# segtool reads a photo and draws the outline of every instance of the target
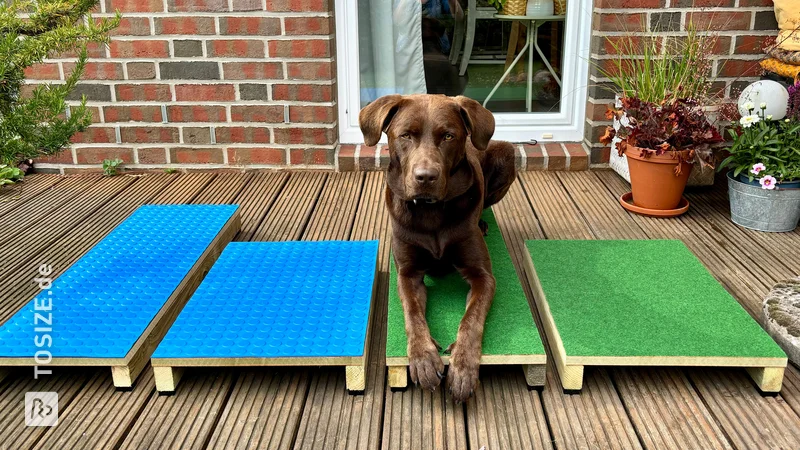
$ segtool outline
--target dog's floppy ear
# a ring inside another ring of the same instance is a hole
[[[369,104],[360,111],[359,116],[359,125],[364,137],[365,144],[369,146],[375,146],[380,138],[382,133],[388,126],[399,107],[403,96],[396,94],[381,97]]]
[[[485,150],[494,132],[495,126],[495,122],[493,114],[487,109],[482,106],[479,102],[464,96],[458,96],[454,98],[461,107],[461,114],[471,138],[472,143],[478,150]]]

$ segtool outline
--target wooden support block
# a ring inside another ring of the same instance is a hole
[[[545,382],[546,372],[546,365],[541,365],[528,364],[526,365],[522,365],[523,370],[528,387],[540,387],[544,386]]]
[[[113,383],[116,388],[125,390],[132,389],[135,379],[141,370],[135,373],[134,374],[130,366],[111,366]]]
[[[781,391],[785,368],[781,367],[752,367],[747,369],[747,371],[761,391],[765,393],[776,393]]]
[[[564,365],[562,366],[557,366],[557,371],[560,378],[563,390],[569,392],[581,391],[582,387],[584,370],[584,366],[570,365]]]
[[[366,385],[366,367],[363,365],[359,366],[345,366],[346,382],[346,389],[352,394],[364,392]]]
[[[156,388],[159,393],[174,393],[185,369],[181,367],[153,367]]]
[[[390,388],[395,389],[403,389],[407,388],[408,384],[408,371],[407,366],[388,366],[388,384]]]

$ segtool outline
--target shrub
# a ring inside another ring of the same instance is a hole
[[[20,160],[56,154],[68,145],[70,137],[89,126],[92,115],[85,105],[85,97],[78,105],[68,109],[66,99],[79,80],[87,60],[86,46],[90,43],[107,43],[109,32],[119,24],[119,15],[111,19],[93,19],[89,13],[97,4],[97,0],[11,0],[0,3],[0,163],[15,167]],[[74,69],[67,75],[64,83],[40,84],[33,88],[30,94],[23,95],[22,91],[25,84],[25,69],[41,62],[45,59],[66,52],[76,52],[78,56]]]

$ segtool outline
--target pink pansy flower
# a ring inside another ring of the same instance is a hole
[[[761,185],[763,189],[771,190],[775,189],[776,185],[776,179],[772,176],[768,175],[758,180]]]
[[[757,175],[761,172],[765,170],[766,170],[766,166],[762,163],[757,163],[752,167],[751,172],[753,174]]]

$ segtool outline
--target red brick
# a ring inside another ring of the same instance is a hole
[[[274,12],[325,12],[330,10],[330,5],[328,0],[267,0],[267,10]]]
[[[179,141],[179,132],[177,128],[171,127],[120,127],[121,142],[140,143],[173,143]]]
[[[376,169],[375,154],[377,147],[373,146],[361,145],[360,148],[358,162],[358,170],[367,171]]]
[[[127,122],[131,121],[142,122],[162,122],[161,106],[104,106],[104,116],[105,122]]]
[[[355,171],[355,151],[356,145],[348,144],[339,144],[338,161],[338,170],[342,172]],[[302,158],[302,153],[300,153],[300,157]]]
[[[27,79],[44,80],[60,80],[60,73],[58,63],[41,63],[25,68],[24,72]]]
[[[116,130],[112,127],[99,127],[91,126],[84,131],[77,133],[71,138],[71,142],[76,143],[116,143]]]
[[[86,109],[90,114],[91,116],[92,123],[101,123],[100,116],[100,107],[87,106]],[[77,107],[76,105],[71,105],[69,107],[72,114],[75,114]]]
[[[612,36],[596,37],[592,39],[600,39],[602,44],[601,47],[601,54],[607,54],[611,55],[622,54],[642,54],[642,36],[626,36]],[[649,40],[648,44],[652,44]]]
[[[607,164],[610,160],[610,147],[593,147],[591,151],[590,164]]]
[[[133,163],[133,150],[129,148],[111,147],[107,148],[87,147],[83,148],[77,148],[76,151],[77,160],[78,164],[102,164],[104,160],[109,160],[120,159],[125,163]]]
[[[731,11],[695,11],[687,13],[686,18],[686,24],[693,23],[696,28],[700,30],[713,30],[717,31],[728,30],[749,30],[752,14],[751,12]]]
[[[71,151],[67,148],[55,154],[45,156],[41,156],[34,159],[36,163],[63,164],[73,164],[73,156]]]
[[[567,143],[563,145],[570,156],[570,165],[569,170],[587,170],[589,167],[589,156],[580,143]]]
[[[305,40],[301,39],[299,40],[280,40],[270,41],[268,45],[270,57],[301,58],[324,58],[331,56],[331,42],[327,40],[317,39],[313,39]]]
[[[163,148],[139,148],[137,151],[138,159],[138,163],[143,164],[164,164],[167,162],[166,157],[166,150]]]
[[[287,65],[287,70],[289,79],[314,80],[330,80],[333,76],[333,62],[289,62]]]
[[[276,165],[282,165],[286,163],[286,153],[284,149],[278,148],[227,148],[229,164],[244,165],[253,164]]]
[[[718,76],[727,77],[753,77],[760,76],[763,71],[760,66],[758,60],[743,60],[729,59],[727,60],[720,60],[718,63]]]
[[[741,7],[770,7],[774,6],[773,0],[740,0],[739,5]]]
[[[266,127],[249,127],[235,126],[233,127],[219,127],[215,129],[216,141],[218,143],[270,143],[270,129]]]
[[[222,149],[218,148],[201,148],[179,147],[170,149],[170,162],[174,164],[220,164],[224,162]]]
[[[291,122],[314,123],[333,123],[336,119],[336,114],[335,107],[331,106],[289,106],[289,117]]]
[[[664,0],[596,0],[594,7],[598,8],[619,9],[628,8],[638,8],[651,9],[662,8],[664,5]]]
[[[522,144],[523,150],[526,155],[526,166],[524,170],[542,170],[544,167],[544,155],[541,149],[540,145]]]
[[[273,87],[273,100],[315,101],[316,102],[328,102],[332,101],[332,91],[333,87],[330,85],[295,85],[275,84]]]
[[[290,164],[294,165],[298,165],[302,164],[312,166],[318,166],[323,165],[328,166],[333,165],[334,150],[330,149],[301,148],[303,149],[290,149]]]
[[[647,16],[643,13],[621,14],[612,13],[606,14],[601,14],[595,13],[594,22],[595,29],[602,31],[623,31],[632,32],[645,31],[647,28]]]
[[[228,4],[227,0],[168,0],[168,11],[195,12],[204,12],[206,11],[219,12],[228,10]]]
[[[127,13],[136,12],[164,12],[164,5],[162,0],[105,0],[106,11],[111,12],[117,10]]]
[[[586,106],[586,117],[591,120],[597,122],[607,121],[606,114],[607,109],[608,111],[609,104],[605,103],[593,103],[587,101]]]
[[[548,163],[547,170],[566,170],[566,154],[559,143],[548,143],[544,144],[548,159]]]
[[[277,128],[274,130],[275,138],[275,143],[280,144],[309,144],[322,145],[335,143],[336,137],[333,129],[325,128]]]
[[[155,28],[156,34],[163,35],[208,35],[215,34],[215,25],[213,17],[206,17],[180,16],[178,17],[161,17],[155,19]]]
[[[737,54],[760,54],[764,53],[764,48],[768,45],[774,43],[776,37],[772,36],[742,35],[738,35],[736,38],[734,52]]]
[[[208,57],[230,57],[253,58],[263,58],[265,54],[264,49],[264,44],[262,41],[248,40],[216,40],[208,42]]]
[[[169,45],[167,40],[146,40],[130,41],[112,40],[110,44],[110,54],[112,58],[163,58],[169,56]]]
[[[172,105],[167,107],[167,115],[169,122],[224,122],[227,120],[224,106],[188,105]]]
[[[111,36],[142,36],[151,35],[150,20],[146,17],[123,17],[120,22],[119,26],[111,32]]]
[[[254,79],[260,80],[271,79],[283,79],[282,67],[281,63],[275,62],[230,62],[228,63],[223,63],[223,70],[225,79],[231,80]]]
[[[87,56],[90,58],[106,58],[106,45],[92,42],[87,44]],[[63,59],[74,58],[78,58],[78,51],[71,50],[60,53],[58,57]]]
[[[263,5],[261,0],[232,0],[231,9],[233,11],[254,11],[263,10]]]
[[[116,97],[117,101],[172,101],[172,96],[169,85],[159,84],[126,84],[116,86]]]
[[[83,74],[81,78],[85,80],[119,80],[123,79],[122,63],[102,62],[88,62],[85,66]],[[72,72],[75,66],[75,63],[63,63],[65,74]]]
[[[332,28],[330,23],[332,19],[325,17],[287,17],[284,19],[285,31],[285,35],[330,35]]]
[[[276,123],[282,123],[284,120],[284,107],[276,105],[254,105],[238,106],[231,106],[231,120],[234,122],[253,122]]]
[[[175,91],[176,101],[231,101],[235,100],[235,90],[233,85],[229,84],[211,84],[205,85],[189,84],[175,85]]]
[[[673,0],[670,7],[687,8],[694,8],[725,7],[733,7],[735,3],[735,0]]]
[[[220,35],[264,35],[269,36],[281,34],[280,19],[273,17],[222,17],[220,20]]]

